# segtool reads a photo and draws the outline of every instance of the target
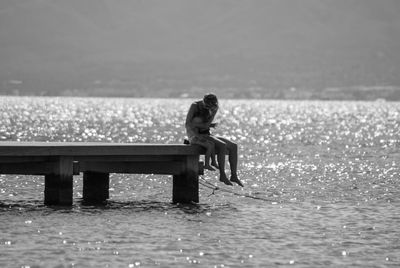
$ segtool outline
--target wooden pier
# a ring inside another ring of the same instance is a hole
[[[56,142],[0,142],[0,174],[45,175],[44,201],[46,205],[73,205],[73,175],[83,174],[83,201],[90,203],[101,203],[109,198],[109,173],[158,174],[173,175],[172,199],[173,203],[199,203],[199,185],[198,176],[203,173],[203,165],[199,160],[200,154],[204,154],[204,150],[198,146],[178,144],[136,144],[128,143]]]

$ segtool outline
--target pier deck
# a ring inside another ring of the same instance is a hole
[[[44,203],[48,205],[72,205],[73,199],[73,175],[83,174],[83,201],[91,203],[100,203],[109,198],[109,173],[151,174],[164,174],[173,176],[172,202],[181,203],[199,202],[199,189],[198,175],[203,173],[203,166],[199,159],[200,155],[205,153],[200,146],[179,144],[143,144],[121,143],[75,142],[0,142],[0,174],[45,175]]]

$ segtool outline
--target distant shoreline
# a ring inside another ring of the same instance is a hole
[[[323,100],[374,101],[378,100],[387,101],[400,101],[400,87],[394,86],[354,86],[350,87],[332,87],[320,90],[307,88],[269,89],[258,87],[245,89],[235,88],[216,88],[211,90],[224,99],[260,99],[283,100]],[[0,96],[23,96],[76,97],[113,97],[118,98],[122,97],[127,98],[180,98],[184,99],[197,98],[198,96],[210,91],[204,88],[197,87],[193,87],[187,90],[172,89],[152,90],[138,90],[129,88],[99,88],[66,90],[59,92],[33,91],[29,93],[21,90],[9,90],[5,92],[0,92]]]

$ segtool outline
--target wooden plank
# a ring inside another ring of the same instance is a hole
[[[52,161],[47,162],[25,162],[19,163],[21,162],[13,163],[12,162],[6,163],[0,163],[0,174],[31,175],[43,175],[50,174],[54,173],[54,165],[58,164]],[[73,175],[79,175],[79,162],[73,162]]]
[[[80,172],[85,172],[90,171],[94,172],[111,173],[122,173],[145,174],[168,174],[166,175],[181,174],[184,169],[184,165],[183,161],[169,162],[80,162]]]
[[[80,162],[154,162],[154,163],[158,162],[179,161],[183,161],[184,157],[183,155],[128,155],[124,155],[122,156],[118,155],[114,155],[100,156],[102,155],[94,156],[86,156],[80,155],[82,156],[74,156],[74,160]]]
[[[50,156],[0,156],[0,163],[21,163],[40,162],[48,162],[52,160],[53,158]],[[1,152],[1,146],[0,148],[0,154]]]
[[[30,162],[25,163],[0,163],[0,174],[9,174],[30,175],[41,175],[50,174],[54,171],[53,170],[54,163],[50,162]]]
[[[152,144],[112,143],[64,142],[0,142],[0,156],[52,156],[65,155],[63,156],[100,155],[104,156],[111,155],[190,155],[194,155],[204,153],[204,151],[201,147],[193,145],[173,144]]]

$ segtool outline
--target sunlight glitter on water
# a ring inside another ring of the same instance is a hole
[[[400,103],[366,102],[270,101],[220,100],[221,109],[216,119],[219,124],[215,134],[231,138],[239,144],[240,154],[239,174],[245,185],[245,189],[231,188],[233,192],[260,198],[259,200],[247,198],[220,191],[214,193],[207,187],[200,187],[201,204],[197,207],[171,205],[171,180],[165,176],[112,174],[110,184],[111,201],[104,207],[86,207],[79,203],[82,191],[82,175],[74,177],[74,207],[70,209],[56,209],[43,206],[44,179],[39,176],[0,176],[0,262],[11,265],[52,266],[62,265],[89,266],[100,263],[114,267],[163,266],[197,264],[208,266],[271,266],[288,265],[296,267],[337,266],[400,265],[398,254],[400,217],[399,210],[399,189]],[[29,141],[80,141],[182,143],[185,135],[184,118],[192,100],[4,97],[0,101],[0,140]],[[220,187],[217,174],[208,172],[202,179]],[[35,258],[23,252],[31,252],[37,256],[62,256],[48,259]]]

